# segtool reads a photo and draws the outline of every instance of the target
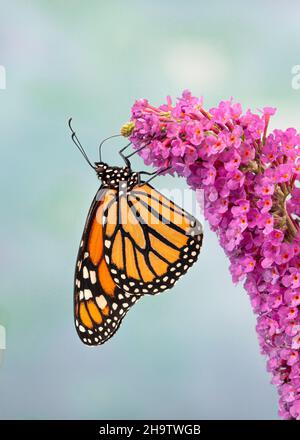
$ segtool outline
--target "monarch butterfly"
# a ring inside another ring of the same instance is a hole
[[[117,331],[123,318],[131,307],[145,295],[155,295],[172,287],[175,283],[197,260],[202,243],[202,227],[199,221],[154,189],[148,182],[159,173],[133,172],[129,159],[135,153],[125,156],[123,152],[127,146],[118,152],[126,162],[124,167],[109,166],[101,160],[101,148],[104,141],[100,144],[99,151],[100,161],[92,164],[89,160],[71,125],[71,118],[69,124],[73,141],[93,169],[102,183],[92,203],[87,217],[77,258],[75,273],[74,300],[74,310],[76,330],[82,342],[90,346],[103,344]],[[141,174],[153,175],[147,182],[141,180]]]

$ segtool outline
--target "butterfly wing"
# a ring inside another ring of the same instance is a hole
[[[177,280],[192,266],[197,259],[200,251],[203,236],[201,224],[192,216],[154,189],[151,185],[145,183],[137,186],[126,193],[121,190],[118,195],[118,203],[108,203],[104,210],[105,224],[104,228],[106,261],[109,267],[114,282],[120,289],[133,295],[156,294],[172,287]]]
[[[122,320],[129,309],[140,298],[136,295],[130,295],[119,288],[112,278],[105,259],[104,247],[103,220],[103,214],[107,207],[117,205],[117,192],[114,190],[100,188],[100,189],[92,203],[87,219],[77,259],[75,274],[74,299],[74,305],[75,323],[78,335],[83,342],[88,345],[100,345],[107,341],[118,329]]]

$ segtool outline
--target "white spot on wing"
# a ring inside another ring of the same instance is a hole
[[[106,307],[107,303],[107,302],[104,296],[103,295],[99,295],[101,296],[96,297],[96,302],[100,309],[104,309]]]
[[[96,272],[94,271],[90,271],[90,280],[92,284],[95,284],[96,282]]]
[[[83,278],[87,279],[88,277],[89,279],[89,274],[86,266],[84,266],[83,269]]]
[[[85,300],[87,300],[91,298],[92,298],[92,293],[90,289],[84,289],[84,294]]]

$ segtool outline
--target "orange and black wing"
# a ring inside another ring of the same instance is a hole
[[[75,273],[74,302],[75,323],[78,335],[83,342],[88,345],[97,345],[102,344],[108,340],[116,331],[125,315],[132,305],[139,299],[139,295],[131,295],[121,290],[114,281],[105,259],[105,253],[103,229],[104,216],[103,215],[108,205],[114,210],[113,206],[118,204],[116,190],[100,189],[91,206],[85,227],[78,255]]]
[[[192,216],[161,194],[148,184],[144,183],[136,186],[126,193],[119,192],[117,203],[111,202],[105,207],[104,214],[105,219],[104,232],[105,257],[114,283],[123,291],[132,295],[157,294],[172,287],[177,280],[192,266],[197,259],[201,248],[203,235],[201,224]]]

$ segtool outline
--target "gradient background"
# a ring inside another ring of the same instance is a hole
[[[118,334],[105,346],[92,349],[81,344],[73,328],[72,293],[73,273],[77,249],[88,208],[98,186],[95,176],[72,145],[66,123],[68,117],[73,116],[75,126],[91,157],[96,160],[99,140],[116,132],[128,118],[131,105],[136,98],[145,97],[159,105],[168,93],[175,98],[187,87],[196,95],[204,95],[206,106],[216,105],[219,100],[233,96],[246,107],[278,106],[279,110],[272,127],[300,126],[300,91],[293,90],[291,84],[291,67],[300,63],[299,3],[290,0],[285,6],[279,1],[119,1],[0,1],[0,64],[6,67],[7,89],[0,91],[1,118],[0,127],[1,162],[1,278],[0,323],[7,328],[7,347],[4,361],[0,368],[0,418],[149,418],[256,419],[277,418],[277,394],[265,369],[265,361],[260,354],[255,329],[255,321],[243,286],[233,287],[228,271],[228,263],[215,237],[206,226],[205,244],[199,261],[170,293],[141,301],[129,314]],[[185,187],[184,181],[160,178],[155,182],[158,187]],[[105,149],[105,160],[120,164],[116,153],[119,142]],[[136,158],[137,168],[143,165]]]

